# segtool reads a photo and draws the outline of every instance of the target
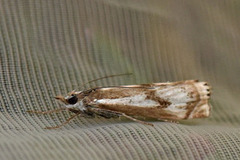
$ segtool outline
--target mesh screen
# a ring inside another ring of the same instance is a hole
[[[105,0],[54,0],[50,1],[38,0],[0,0],[0,143],[0,159],[30,159],[57,159],[62,160],[69,159],[236,159],[240,158],[240,135],[239,131],[240,115],[239,99],[240,89],[240,69],[239,64],[240,36],[240,2],[232,0],[224,1],[213,0],[209,1],[188,0],[176,1],[172,0],[166,1],[140,0],[129,1]],[[44,130],[45,126],[54,126],[63,122],[71,115],[67,112],[57,113],[49,115],[29,115],[25,110],[48,110],[61,107],[52,97],[59,94],[63,95],[76,88],[85,82],[102,76],[132,72],[134,76],[117,77],[96,82],[91,86],[102,86],[172,81],[191,79],[197,79],[209,82],[213,88],[211,103],[213,107],[211,118],[186,121],[177,124],[157,121],[153,121],[155,127],[147,126],[125,119],[110,119],[98,118],[90,119],[78,117],[61,129],[51,130]]]

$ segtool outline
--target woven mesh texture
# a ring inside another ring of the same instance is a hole
[[[52,0],[48,1],[40,0],[0,0],[0,123],[0,160],[34,160],[56,159],[60,160],[83,159],[204,159],[240,159],[240,97],[240,44],[240,1],[229,0],[225,1],[211,0],[189,0],[176,1],[132,0]],[[56,113],[49,115],[29,115],[25,110],[47,110],[59,108],[61,105],[52,97],[60,94],[64,95],[87,81],[104,76],[132,72],[134,76],[117,77],[96,82],[91,86],[101,86],[173,81],[196,79],[209,82],[213,88],[212,101],[212,113],[210,118],[184,121],[179,124],[151,120],[155,127],[147,126],[125,119],[110,119],[98,118],[90,119],[78,117],[61,129],[51,130],[43,129],[47,126],[54,126],[66,120],[71,114],[67,112]]]

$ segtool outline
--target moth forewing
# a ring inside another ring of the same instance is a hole
[[[88,105],[103,109],[120,112],[129,115],[134,116],[138,116],[161,119],[173,120],[177,120],[195,118],[201,118],[208,117],[210,113],[210,104],[209,106],[208,101],[210,94],[209,87],[206,82],[199,82],[195,80],[190,80],[188,81],[177,82],[171,83],[155,83],[147,85],[131,85],[127,86],[111,87],[99,88],[87,95]]]

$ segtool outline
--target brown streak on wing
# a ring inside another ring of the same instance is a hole
[[[190,115],[193,111],[195,107],[196,107],[200,100],[200,96],[198,92],[197,91],[196,87],[192,84],[191,84],[191,81],[189,85],[193,85],[191,86],[194,87],[195,91],[196,92],[192,92],[188,93],[190,94],[190,97],[194,97],[197,99],[193,102],[191,102],[187,103],[187,107],[185,108],[187,108],[187,112],[185,118],[186,119],[188,119]],[[196,83],[194,82],[192,82],[192,83]],[[195,94],[197,95],[194,95]]]
[[[157,107],[162,108],[167,108],[170,104],[171,106],[171,102],[168,101],[155,95],[156,90],[148,90],[150,91],[146,91],[145,94],[147,95],[146,99],[152,100],[159,103],[159,106]]]
[[[138,95],[143,93],[148,89],[142,88],[133,88],[135,89],[131,88],[108,88],[107,90],[99,89],[89,94],[88,97],[93,100],[96,99],[117,99],[126,97],[130,97],[136,95]]]
[[[131,116],[139,116],[149,118],[163,119],[176,120],[181,120],[178,117],[160,108],[156,107],[139,107],[135,106],[119,105],[114,105],[98,104],[97,107],[104,109],[106,109],[119,112],[124,113]]]

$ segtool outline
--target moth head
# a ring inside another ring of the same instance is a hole
[[[77,103],[78,102],[78,98],[77,95],[73,94],[69,95],[65,97],[64,97],[60,95],[61,96],[57,96],[54,98],[64,103],[65,104],[69,105],[73,105]]]

